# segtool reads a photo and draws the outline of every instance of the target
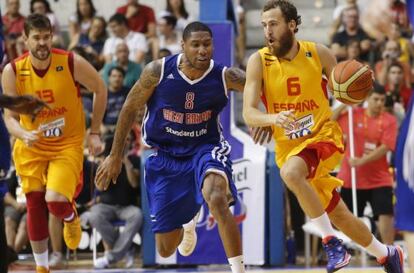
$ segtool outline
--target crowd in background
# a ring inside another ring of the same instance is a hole
[[[83,178],[84,187],[77,200],[85,226],[96,227],[101,234],[104,242],[105,255],[117,262],[125,258],[125,267],[132,266],[135,250],[131,242],[143,223],[140,200],[140,156],[143,148],[140,142],[140,124],[135,124],[131,132],[129,144],[123,162],[123,170],[117,184],[111,186],[108,192],[100,193],[94,190],[93,182],[96,166],[109,151],[117,118],[130,89],[140,75],[144,65],[152,60],[181,52],[181,32],[188,23],[197,19],[187,11],[184,0],[166,0],[166,9],[156,15],[152,7],[140,4],[138,0],[128,0],[127,4],[116,8],[116,12],[109,18],[99,17],[99,7],[94,6],[92,0],[76,0],[76,12],[69,18],[69,29],[65,34],[61,27],[62,23],[52,10],[47,0],[30,0],[30,13],[37,13],[46,15],[52,23],[54,33],[53,42],[55,47],[71,50],[87,59],[101,74],[108,87],[108,101],[102,129],[102,137],[107,145],[103,154],[95,159],[85,156]],[[339,61],[354,59],[370,66],[374,73],[376,81],[375,88],[380,99],[370,103],[371,94],[362,109],[379,108],[386,116],[365,115],[363,110],[356,110],[356,115],[360,114],[361,137],[372,138],[362,142],[361,158],[384,144],[388,148],[383,152],[386,165],[381,161],[382,166],[388,174],[392,172],[392,156],[399,125],[404,117],[411,98],[414,75],[412,64],[414,57],[412,27],[409,22],[405,4],[398,0],[390,1],[390,23],[386,31],[379,31],[365,30],[360,21],[360,9],[356,0],[347,0],[345,4],[338,5],[334,13],[329,46]],[[19,253],[25,248],[29,247],[26,229],[25,205],[24,196],[19,187],[18,178],[14,173],[9,180],[9,193],[5,198],[6,209],[5,213],[7,240],[11,253]],[[6,9],[2,14],[4,26],[6,56],[3,65],[25,53],[26,49],[22,36],[25,17],[21,13],[19,0],[6,0]],[[49,219],[52,252],[50,260],[51,267],[62,265],[63,253],[61,228],[62,224],[52,215]],[[371,196],[363,198],[360,192],[360,198],[371,204],[375,219],[380,218],[379,233],[383,237],[390,232],[394,235],[392,211],[378,207],[378,200]],[[238,12],[241,33],[237,41],[237,62],[243,68],[246,61],[244,41],[243,1],[240,1]],[[81,89],[88,127],[92,108],[92,96],[87,90]],[[370,190],[383,187],[391,189],[391,194],[379,195],[388,199],[392,204],[392,190],[395,181],[392,179],[384,185],[368,184],[359,190]],[[119,218],[127,221],[122,237],[112,223]],[[370,126],[381,128],[378,134],[369,137],[363,132]],[[349,168],[349,164],[356,167],[366,164],[378,164],[380,157],[360,164],[350,162],[345,168]],[[346,118],[339,107],[335,117],[340,120]],[[94,267],[104,268],[109,265],[97,262]],[[382,239],[392,243],[394,236]],[[346,122],[340,122],[346,132]],[[364,147],[370,142],[374,147]]]

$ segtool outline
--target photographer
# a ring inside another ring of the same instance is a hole
[[[375,75],[377,80],[380,84],[384,86],[387,81],[387,74],[392,63],[398,62],[403,68],[404,80],[404,84],[406,87],[410,87],[411,81],[410,71],[410,67],[406,63],[402,63],[398,60],[401,54],[400,46],[398,42],[392,40],[388,40],[385,44],[382,54],[382,60],[378,61],[375,65]]]

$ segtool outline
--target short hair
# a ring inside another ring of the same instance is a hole
[[[51,32],[52,34],[52,27],[50,21],[46,16],[38,14],[30,14],[26,19],[24,23],[24,32],[26,36],[29,36],[30,31],[33,29],[43,30],[47,30]]]
[[[117,13],[113,15],[112,15],[109,20],[109,23],[115,22],[115,23],[123,25],[128,26],[128,21],[126,17],[123,14]]]
[[[112,71],[116,71],[120,72],[123,76],[124,78],[126,74],[126,73],[124,69],[123,68],[119,66],[115,66],[115,67],[110,68],[108,72],[108,76],[110,76],[112,72]]]
[[[177,23],[177,20],[175,16],[167,15],[164,16],[160,19],[164,19],[166,22],[166,24],[172,26],[174,29]]]
[[[370,96],[373,94],[386,95],[386,91],[384,86],[379,83],[375,81],[373,84],[373,87],[369,93],[369,97]]]
[[[285,19],[286,24],[292,20],[296,22],[296,27],[294,31],[296,34],[298,31],[298,27],[301,23],[301,17],[302,16],[298,15],[296,7],[289,1],[285,0],[268,0],[264,6],[262,11],[265,12],[269,10],[279,8],[281,11]]]
[[[183,32],[183,40],[185,41],[190,37],[192,32],[208,32],[211,37],[212,37],[212,32],[210,28],[205,24],[201,22],[197,21],[190,23],[189,23],[185,28]]]

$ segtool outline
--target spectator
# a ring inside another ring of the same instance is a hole
[[[31,0],[30,5],[30,12],[47,16],[51,24],[53,32],[53,46],[56,47],[63,47],[63,39],[61,35],[59,22],[57,18],[51,9],[48,0]]]
[[[181,41],[180,36],[175,29],[176,24],[177,20],[174,16],[168,15],[161,17],[158,23],[159,34],[158,37],[158,48],[165,48],[169,50],[172,54],[177,54],[181,52],[182,50]]]
[[[92,20],[95,16],[96,10],[93,4],[92,0],[77,0],[76,9],[76,13],[72,15],[69,19],[69,31],[70,45],[73,39],[75,39],[76,35],[82,33],[87,34],[92,24]]]
[[[5,211],[5,223],[6,231],[7,243],[10,249],[12,249],[14,253],[18,254],[28,242],[28,237],[26,229],[26,208],[25,197],[19,184],[18,178],[14,169],[9,179],[7,179],[7,183],[9,191],[4,197]]]
[[[361,51],[360,42],[357,40],[349,40],[347,43],[346,47],[347,59],[350,60],[354,60],[352,59],[359,61],[359,62],[367,64],[368,63],[361,60],[361,56],[360,58]]]
[[[341,5],[337,5],[333,12],[333,20],[329,34],[329,39],[332,41],[333,36],[339,31],[343,31],[343,11],[348,7],[354,6],[357,7],[357,1],[355,0],[346,0],[346,3],[345,3]]]
[[[108,93],[107,105],[106,110],[103,121],[104,126],[108,128],[106,129],[112,130],[116,123],[120,112],[125,101],[129,91],[123,84],[125,76],[125,72],[122,68],[118,67],[114,67],[109,70],[108,75],[109,76]]]
[[[139,32],[145,34],[146,38],[156,37],[156,22],[154,13],[153,9],[147,6],[139,4],[139,0],[128,0],[127,4],[118,8],[116,12],[125,16],[127,20],[127,25],[129,29],[135,32]]]
[[[399,43],[400,51],[400,56],[398,60],[403,63],[410,65],[410,61],[414,55],[413,45],[411,44],[410,40],[404,37],[402,37],[400,28],[398,24],[394,23],[392,23],[390,29],[390,31],[388,35],[388,39],[391,40],[395,41]]]
[[[129,50],[127,45],[122,42],[116,46],[115,56],[116,60],[106,64],[105,65],[102,70],[102,77],[108,86],[109,80],[109,72],[112,68],[117,66],[122,68],[125,72],[125,76],[123,84],[129,90],[135,83],[139,77],[142,71],[141,65],[131,61],[128,58],[129,54]]]
[[[86,53],[91,56],[88,57],[93,59],[92,62],[97,70],[101,70],[100,69],[104,63],[103,50],[104,44],[107,38],[106,23],[105,18],[98,16],[93,18],[91,26],[88,33],[80,33],[75,36],[68,48],[70,50],[78,46],[84,48]]]
[[[410,67],[406,64],[399,62],[398,60],[401,54],[401,50],[398,42],[390,40],[385,43],[384,48],[381,55],[382,59],[375,64],[375,75],[378,81],[381,85],[385,85],[387,80],[387,75],[391,64],[398,61],[403,68],[404,74],[403,72],[404,78],[404,85],[408,87],[411,85]]]
[[[391,105],[395,108],[395,102],[403,105],[404,109],[406,109],[409,103],[412,94],[412,90],[405,85],[404,81],[404,77],[403,73],[404,73],[403,67],[400,62],[394,61],[396,62],[391,63],[389,67],[388,67],[386,84],[385,87],[386,92],[397,99],[393,99],[393,104]],[[404,115],[400,115],[401,121]]]
[[[344,30],[333,35],[331,48],[333,52],[338,59],[343,60],[346,56],[346,50],[345,48],[347,43],[350,39],[354,39],[360,41],[361,53],[361,57],[364,61],[368,61],[368,54],[371,47],[371,42],[368,36],[361,27],[359,23],[359,12],[357,6],[352,6],[345,8],[343,12]]]
[[[384,88],[376,86],[367,97],[367,108],[357,107],[352,109],[353,113],[353,132],[355,155],[354,159],[350,157],[350,150],[347,146],[344,159],[337,177],[345,182],[341,191],[341,197],[351,211],[352,209],[351,167],[356,167],[357,189],[357,209],[359,217],[363,216],[363,212],[367,202],[371,205],[375,219],[378,220],[378,227],[381,239],[384,244],[392,245],[394,241],[393,214],[393,178],[389,170],[389,166],[386,155],[390,151],[394,151],[396,142],[397,130],[397,122],[395,116],[383,111],[386,97]],[[349,142],[348,113],[338,114],[345,109],[346,105],[344,105],[335,110],[334,119],[338,118],[338,122],[343,130],[347,145]]]
[[[20,0],[6,0],[6,4],[7,8],[6,14],[2,17],[4,30],[5,41],[6,49],[6,53],[9,60],[15,59],[20,54],[22,49],[18,48],[21,42],[20,38],[23,32],[24,23],[25,17],[19,13],[20,7]]]
[[[160,18],[165,16],[168,15],[174,16],[177,20],[176,29],[177,31],[182,32],[187,25],[189,23],[195,20],[188,12],[186,9],[185,5],[184,0],[166,0],[166,10],[160,12],[158,16]]]
[[[107,39],[104,45],[103,53],[105,58],[106,63],[113,61],[115,57],[116,46],[124,41],[127,44],[130,52],[129,55],[129,60],[137,63],[141,63],[144,59],[145,54],[148,50],[147,42],[145,37],[142,33],[130,31],[127,25],[127,20],[125,16],[121,14],[114,14],[109,20],[109,26],[111,30],[113,36]]]
[[[106,191],[101,193],[97,198],[96,204],[91,207],[90,214],[90,221],[92,226],[96,228],[101,235],[108,248],[105,252],[104,256],[96,260],[94,267],[98,269],[106,268],[111,264],[113,264],[122,259],[127,258],[126,268],[132,266],[133,262],[133,252],[131,249],[133,239],[139,230],[142,224],[142,212],[138,205],[139,191],[139,160],[133,158],[125,153],[121,172],[116,184],[110,185]],[[126,221],[126,224],[123,232],[119,233],[111,222],[118,220]],[[108,137],[105,142],[105,156],[109,154],[113,137]],[[135,166],[132,162],[136,162]]]
[[[392,22],[397,24],[400,29],[401,29],[404,36],[407,37],[411,33],[410,26],[407,14],[407,10],[406,5],[403,1],[399,0],[393,0],[391,6],[391,12]]]

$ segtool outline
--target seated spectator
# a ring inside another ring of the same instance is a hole
[[[393,103],[400,103],[406,110],[409,103],[412,94],[412,90],[405,85],[404,80],[403,68],[400,62],[395,61],[388,66],[387,72],[387,76],[385,84],[385,89],[389,95],[391,95],[397,99],[393,99]]]
[[[409,66],[411,60],[414,55],[414,49],[409,39],[402,37],[400,28],[398,24],[392,22],[389,34],[387,35],[389,40],[392,40],[398,42],[400,47],[400,56],[398,60],[403,63],[407,63]]]
[[[121,67],[125,72],[125,76],[123,84],[127,89],[131,89],[132,87],[138,79],[142,71],[141,65],[131,61],[128,59],[129,53],[128,47],[125,43],[121,43],[116,46],[115,56],[116,60],[106,64],[105,65],[102,70],[102,77],[108,86],[109,80],[109,71],[114,67]]]
[[[50,6],[49,2],[46,0],[31,0],[30,5],[30,10],[32,14],[34,13],[43,15],[47,16],[51,24],[53,31],[53,46],[56,47],[62,48],[64,43],[61,34],[59,21],[51,9]]]
[[[403,1],[399,0],[393,0],[391,4],[391,10],[392,22],[397,24],[400,29],[401,29],[403,36],[408,37],[411,33],[410,24],[409,19],[407,15],[407,9],[406,5]]]
[[[2,16],[4,31],[5,43],[5,47],[8,59],[12,60],[19,56],[23,51],[18,47],[22,45],[22,40],[18,38],[20,38],[23,32],[25,17],[19,12],[20,8],[20,0],[6,0],[6,5],[7,9],[5,15]]]
[[[152,8],[144,5],[139,4],[139,0],[128,0],[127,4],[118,8],[116,12],[125,16],[127,20],[127,24],[130,30],[137,32],[143,33],[147,38],[156,37],[156,22],[154,12]]]
[[[167,4],[165,5],[167,6],[166,10],[160,12],[158,15],[159,18],[169,15],[173,16],[177,19],[176,30],[180,32],[182,32],[187,25],[189,23],[195,20],[188,12],[186,9],[184,0],[166,0]]]
[[[330,32],[329,33],[329,38],[332,42],[332,36],[339,31],[343,31],[343,12],[347,7],[356,6],[357,6],[357,1],[355,0],[346,0],[346,3],[337,5],[334,10],[333,13],[333,19]]]
[[[347,42],[351,39],[357,40],[360,42],[361,52],[361,59],[368,62],[368,54],[371,48],[371,42],[368,36],[361,27],[359,23],[359,13],[357,7],[352,6],[347,8],[343,12],[344,30],[336,33],[333,37],[332,41],[331,48],[334,54],[338,59],[338,60],[342,60],[346,58],[346,49],[345,49]]]
[[[129,60],[134,62],[139,63],[143,62],[145,54],[148,50],[147,42],[145,37],[142,33],[130,31],[127,25],[127,20],[125,16],[121,14],[114,14],[109,20],[109,26],[113,36],[107,39],[104,45],[103,53],[106,63],[113,61],[115,57],[116,46],[123,42],[127,44],[130,52],[129,55]]]
[[[362,60],[361,59],[361,53],[360,42],[356,40],[349,40],[347,43],[346,48],[347,58],[345,59],[350,60],[356,60],[362,63],[364,63],[368,65],[368,63]]]
[[[76,13],[72,15],[69,19],[69,31],[70,45],[73,39],[75,39],[78,34],[82,33],[87,34],[92,24],[92,20],[95,16],[96,10],[93,4],[92,0],[77,0],[76,9]]]
[[[103,55],[103,50],[104,44],[107,38],[106,23],[105,18],[98,16],[93,18],[91,26],[87,34],[81,33],[76,35],[67,49],[71,50],[77,46],[84,48],[86,53],[90,55],[93,60],[94,67],[99,71],[105,61]]]
[[[179,34],[175,29],[176,24],[177,20],[174,16],[166,15],[168,16],[163,16],[158,22],[159,35],[158,36],[158,48],[165,48],[169,50],[172,54],[177,54],[181,52],[182,50],[181,42],[181,38]]]
[[[108,74],[109,78],[108,91],[107,105],[106,110],[103,121],[103,125],[109,130],[111,131],[113,130],[119,116],[119,114],[125,101],[129,91],[123,84],[124,79],[125,75],[125,71],[119,67],[114,67],[109,70]]]
[[[381,85],[385,85],[389,68],[391,64],[395,62],[399,62],[401,65],[403,67],[404,83],[407,87],[411,86],[411,74],[410,76],[411,69],[407,63],[402,63],[398,61],[399,58],[401,54],[400,46],[398,42],[392,40],[388,40],[390,41],[385,42],[384,48],[381,55],[382,59],[375,64],[375,75],[378,81]]]
[[[122,169],[116,184],[111,184],[106,191],[100,193],[96,199],[96,204],[91,207],[89,218],[91,224],[101,234],[107,248],[103,257],[97,259],[94,265],[95,268],[100,269],[106,268],[122,259],[127,258],[126,267],[132,266],[134,253],[131,249],[133,239],[141,227],[143,219],[142,213],[138,203],[139,197],[139,159],[134,159],[126,153],[122,163]],[[120,233],[110,222],[121,220],[126,222],[124,231]],[[110,151],[113,137],[108,137],[105,141],[105,150],[103,154],[106,157]],[[129,143],[126,147],[127,152],[129,150]],[[136,162],[135,166],[132,162]]]
[[[10,177],[6,182],[9,190],[4,197],[5,211],[4,213],[5,217],[5,227],[7,242],[7,244],[12,253],[18,254],[28,243],[28,238],[26,220],[26,203],[25,196],[19,184],[15,169]]]

